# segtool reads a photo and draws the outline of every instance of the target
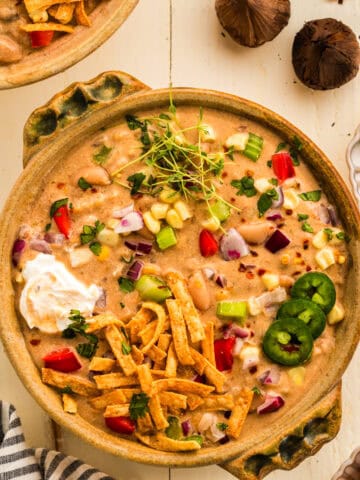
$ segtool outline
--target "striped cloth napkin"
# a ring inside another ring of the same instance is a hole
[[[30,448],[26,445],[20,419],[17,414],[15,408],[11,405],[5,402],[0,401],[0,480],[9,480],[13,479],[28,480],[113,480],[112,478],[90,466],[75,458],[58,452],[41,448]]]

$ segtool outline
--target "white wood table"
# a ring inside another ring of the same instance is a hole
[[[348,182],[348,170],[345,160],[345,149],[360,119],[360,76],[340,89],[326,92],[311,91],[297,81],[291,65],[291,47],[294,36],[306,20],[329,17],[340,19],[353,28],[356,34],[360,35],[360,0],[345,0],[342,6],[335,0],[298,0],[292,2],[292,14],[289,26],[273,41],[257,49],[242,48],[223,35],[214,11],[214,0],[140,0],[139,4],[128,20],[110,40],[87,58],[64,73],[30,86],[0,92],[0,207],[4,202],[22,167],[22,127],[30,112],[72,82],[90,79],[102,71],[118,69],[129,72],[153,88],[166,87],[171,80],[174,86],[205,87],[239,95],[260,103],[284,116],[310,136],[334,162],[344,179]],[[343,387],[343,420],[340,433],[334,441],[327,445],[314,457],[308,459],[290,473],[276,471],[268,476],[269,480],[291,479],[296,480],[328,480],[355,447],[360,444],[360,416],[358,411],[360,395],[360,353],[359,348],[344,376]],[[191,470],[149,467],[124,460],[96,450],[67,432],[63,432],[60,448],[63,452],[79,457],[117,479],[175,480],[206,479],[230,480],[233,476],[216,466],[203,467]],[[54,433],[49,418],[37,405],[21,384],[0,345],[0,399],[12,402],[17,408],[23,422],[26,437],[30,445],[54,448]]]

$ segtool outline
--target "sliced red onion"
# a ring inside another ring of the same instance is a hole
[[[266,292],[257,297],[256,296],[256,301],[259,307],[259,308],[264,309],[274,304],[280,303],[284,302],[287,298],[287,293],[285,288],[281,287],[278,287],[270,292]]]
[[[33,250],[46,254],[51,254],[52,252],[52,250],[49,244],[45,240],[41,239],[32,239],[29,244],[30,248]]]
[[[26,244],[25,240],[21,239],[16,239],[13,245],[12,252],[12,262],[15,267],[18,265],[22,254],[26,246]]]
[[[132,201],[132,203],[124,207],[120,208],[114,208],[112,212],[113,219],[114,218],[122,218],[134,211],[134,204]]]
[[[122,218],[119,223],[113,230],[117,233],[127,233],[137,231],[143,228],[144,224],[143,222],[142,215],[138,212],[133,211],[129,213]]]
[[[261,374],[259,378],[259,382],[264,385],[277,385],[279,382],[281,373],[279,369],[275,367],[270,368],[272,369],[267,370]]]
[[[219,440],[219,443],[222,445],[227,443],[231,440],[230,439],[226,434],[222,439]]]
[[[188,419],[184,421],[181,424],[182,429],[184,436],[187,436],[193,432],[193,427],[191,421]]]
[[[327,207],[323,204],[320,204],[318,208],[318,215],[321,222],[325,224],[329,224],[331,223],[330,218],[329,211]]]
[[[205,384],[206,383],[206,379],[205,375],[201,375],[197,374],[197,376],[196,374],[192,380],[193,381],[199,383]]]
[[[278,228],[265,243],[265,248],[271,252],[271,253],[275,253],[280,250],[286,247],[290,243],[290,239],[283,234]]]
[[[329,204],[328,209],[330,220],[331,225],[334,226],[334,227],[339,225],[340,223],[340,222],[336,208],[332,205],[330,205]]]
[[[99,297],[95,304],[95,307],[102,309],[106,307],[107,301],[106,296],[106,292],[103,288],[99,287],[99,288],[101,292]]]
[[[61,245],[64,243],[65,239],[65,235],[64,235],[61,233],[51,232],[47,232],[44,236],[44,240],[48,243],[52,244]]]
[[[278,195],[278,199],[272,201],[272,208],[279,208],[283,205],[284,201],[284,196],[282,187],[276,187],[275,189]]]
[[[231,323],[224,332],[223,336],[224,338],[228,338],[232,336],[238,337],[238,338],[242,339],[246,338],[250,336],[250,330],[245,328],[240,327],[240,326],[233,323]]]
[[[152,249],[153,243],[150,241],[143,239],[139,239],[141,240],[125,240],[125,245],[130,249],[134,251],[136,256],[142,256],[150,253]]]
[[[207,279],[208,278],[210,280],[214,278],[215,274],[216,273],[214,269],[208,267],[204,267],[206,268],[203,268],[203,272]]]
[[[214,280],[216,284],[222,288],[226,287],[227,283],[227,280],[225,276],[221,274],[218,275],[217,274]]]
[[[235,228],[230,228],[222,237],[220,241],[220,249],[223,256],[224,260],[229,261],[244,257],[250,253],[249,248],[244,239],[240,234]]]
[[[238,337],[237,337],[235,341],[235,343],[232,352],[233,356],[237,356],[239,355],[244,344],[244,340]]]
[[[139,279],[144,266],[144,263],[138,260],[134,261],[127,272],[127,277],[132,280],[135,281]]]
[[[266,219],[270,221],[274,221],[283,220],[283,216],[279,213],[281,212],[271,212],[270,214],[266,216]]]
[[[263,414],[270,413],[274,412],[281,408],[285,403],[284,399],[279,395],[275,395],[267,394],[265,398],[265,399],[264,403],[260,405],[257,409],[257,413],[259,414]]]

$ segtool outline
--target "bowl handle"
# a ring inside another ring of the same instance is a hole
[[[57,94],[44,105],[33,111],[29,117],[24,127],[23,138],[23,165],[26,166],[35,153],[51,142],[54,137],[61,131],[69,127],[81,119],[82,120],[92,112],[141,91],[151,88],[125,72],[109,71],[101,74],[87,82],[76,82]]]
[[[267,445],[263,446],[260,451],[256,449],[248,451],[239,457],[220,465],[240,480],[258,480],[263,478],[272,471],[276,469],[291,470],[306,458],[311,455],[315,454],[325,443],[333,439],[337,434],[339,430],[341,421],[341,383],[339,383],[329,394],[309,410],[297,427],[284,433],[280,438],[275,439]]]

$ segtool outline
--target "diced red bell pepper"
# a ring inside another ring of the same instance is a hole
[[[212,256],[218,252],[219,246],[217,241],[211,232],[205,229],[200,232],[199,240],[199,244],[201,255],[204,257],[208,257]]]
[[[29,32],[30,38],[31,38],[32,48],[39,48],[47,46],[51,43],[52,40],[54,35],[54,31],[50,30],[46,30],[48,31],[37,31]]]
[[[71,223],[69,209],[67,205],[61,205],[56,211],[53,218],[59,230],[67,239],[69,238]]]
[[[221,339],[215,340],[214,345],[215,356],[216,364],[216,368],[220,371],[231,370],[233,363],[233,354],[232,354],[235,343],[235,337],[230,337],[226,339]]]
[[[54,370],[66,373],[75,371],[80,369],[82,365],[77,358],[73,351],[68,348],[64,348],[64,349],[53,351],[48,354],[42,359],[44,362],[46,368],[50,368]]]
[[[134,421],[129,417],[123,416],[118,416],[116,417],[105,417],[105,422],[107,427],[112,430],[118,433],[130,435],[131,434],[135,431],[136,425]]]
[[[296,175],[292,160],[290,154],[287,152],[277,152],[272,157],[272,164],[273,170],[278,180],[281,182]]]

